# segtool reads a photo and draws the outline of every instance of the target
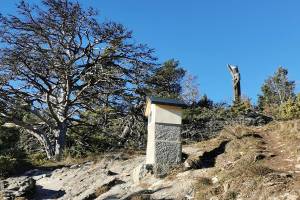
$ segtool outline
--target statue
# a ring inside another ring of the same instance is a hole
[[[240,101],[241,97],[241,92],[240,81],[241,77],[240,79],[240,74],[238,68],[238,66],[227,64],[229,65],[227,65],[230,71],[233,81],[234,97],[234,103],[238,103]]]

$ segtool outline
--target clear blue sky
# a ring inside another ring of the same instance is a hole
[[[235,64],[239,66],[242,78],[242,93],[256,101],[261,85],[266,78],[274,73],[279,64],[289,69],[289,78],[297,82],[297,93],[300,89],[300,1],[296,0],[243,0],[191,0],[187,1],[173,0],[78,0],[86,7],[91,6],[100,11],[99,19],[116,21],[122,23],[129,29],[133,31],[136,41],[145,43],[156,49],[156,55],[161,62],[171,58],[178,59],[183,67],[192,74],[198,76],[201,94],[205,93],[215,101],[225,101],[230,102],[232,97],[231,80],[226,64]],[[14,14],[15,10],[14,5],[18,0],[1,0],[0,12]],[[40,2],[34,0],[28,2]]]

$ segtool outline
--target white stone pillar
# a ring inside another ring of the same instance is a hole
[[[157,99],[150,98],[147,103],[146,114],[148,117],[148,133],[147,140],[146,165],[152,165],[156,175],[166,175],[170,167],[175,165],[181,162],[182,158],[181,130],[181,124],[182,108],[181,108],[184,104],[181,102],[169,99]]]

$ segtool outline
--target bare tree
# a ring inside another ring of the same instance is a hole
[[[131,40],[132,34],[120,24],[112,22],[98,23],[94,17],[97,13],[92,9],[83,10],[78,3],[65,0],[44,0],[41,7],[29,5],[22,0],[18,6],[19,16],[0,17],[0,37],[1,41],[0,58],[0,95],[1,117],[7,122],[24,129],[37,138],[44,147],[48,158],[60,159],[65,145],[66,134],[69,128],[88,123],[81,120],[81,114],[87,111],[92,112],[96,111],[95,106],[105,105],[108,101],[110,106],[119,107],[120,103],[128,100],[133,101],[140,84],[154,65],[153,50],[142,44],[136,44]],[[38,120],[29,123],[21,117],[17,116],[19,111],[25,111],[33,116]]]
[[[183,82],[182,87],[183,92],[182,93],[182,98],[185,102],[186,103],[190,105],[194,103],[197,103],[200,99],[199,84],[197,78],[197,76],[194,76],[190,74],[187,74]]]

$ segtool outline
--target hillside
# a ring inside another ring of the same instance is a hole
[[[28,185],[35,185],[29,181],[31,177],[36,180],[36,189],[29,199],[103,199],[223,199],[285,199],[296,200],[300,198],[300,121],[274,122],[264,126],[258,127],[233,126],[227,127],[220,132],[219,136],[213,139],[198,143],[184,146],[183,150],[187,157],[183,165],[173,169],[167,177],[157,178],[150,174],[138,182],[133,182],[132,173],[135,167],[144,161],[145,156],[137,153],[132,154],[124,153],[107,153],[98,161],[91,161],[64,167],[53,170],[39,169],[27,172],[23,178],[9,178],[0,182],[0,189],[2,189],[2,198],[7,199],[15,195],[24,196],[30,192]]]

